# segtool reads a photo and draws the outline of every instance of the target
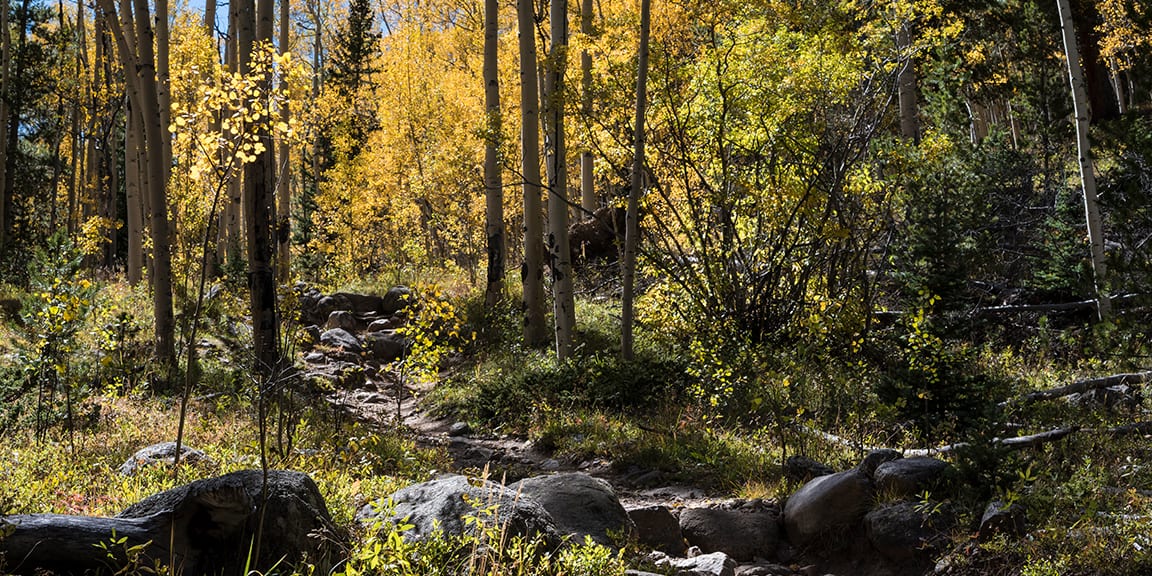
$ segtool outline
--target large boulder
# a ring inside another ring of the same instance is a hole
[[[735,509],[707,508],[684,509],[680,515],[680,528],[689,545],[698,546],[704,553],[723,552],[738,561],[750,561],[756,558],[770,558],[775,554],[779,541],[780,533],[778,512],[768,507],[761,506]]]
[[[405,286],[396,286],[389,289],[387,293],[382,297],[381,308],[381,313],[387,316],[393,315],[409,306],[414,300],[414,296],[411,290]]]
[[[359,323],[355,315],[351,312],[343,310],[338,310],[330,313],[324,327],[326,330],[337,329],[342,329],[351,333],[356,331]]]
[[[1002,534],[1012,537],[1022,537],[1027,531],[1027,521],[1025,508],[1018,503],[1007,503],[1000,501],[992,501],[987,506],[981,518],[979,529],[979,536],[981,540],[987,540],[998,534]]]
[[[360,354],[363,350],[361,343],[353,334],[342,328],[337,328],[324,331],[320,337],[320,342],[325,345],[330,347],[337,348],[349,353]]]
[[[352,311],[353,306],[350,300],[343,294],[337,294],[323,296],[318,299],[312,312],[312,317],[320,323],[325,322],[332,312],[339,311]]]
[[[330,566],[345,537],[333,523],[323,498],[312,479],[301,472],[268,470],[266,486],[261,470],[246,470],[190,483],[149,497],[125,509],[117,518],[124,519],[171,518],[171,530],[161,535],[164,544],[171,540],[182,559],[182,573],[191,574],[241,573],[249,556],[250,545],[254,553],[249,568],[262,571],[281,570],[310,563],[322,568]],[[259,531],[261,535],[257,554],[254,542]]]
[[[784,511],[784,523],[788,538],[794,545],[805,546],[831,532],[857,525],[869,508],[874,496],[872,482],[863,472],[854,469],[813,479],[788,498]]]
[[[876,469],[883,464],[900,459],[904,456],[899,452],[895,450],[887,448],[883,448],[870,451],[856,468],[869,478],[872,478]]]
[[[673,569],[676,576],[734,576],[737,563],[731,558],[722,552],[714,552],[714,553],[698,555],[691,558],[667,558],[657,562],[657,566]]]
[[[635,537],[640,544],[649,548],[673,555],[682,555],[687,548],[684,537],[681,531],[679,521],[666,506],[658,505],[629,509],[628,514],[635,527]]]
[[[608,546],[618,544],[620,539],[628,536],[633,531],[633,524],[612,487],[607,481],[581,473],[563,473],[533,477],[522,480],[508,487],[538,502],[551,515],[561,535],[570,535],[572,541],[583,542],[586,536],[590,536],[597,543]]]
[[[382,332],[368,332],[364,337],[365,344],[375,360],[382,362],[391,362],[402,358],[406,351],[411,346],[411,341],[405,337],[393,331],[384,331]]]
[[[139,450],[126,460],[119,468],[119,474],[126,476],[131,476],[143,468],[158,463],[172,464],[175,460],[176,442],[164,442],[149,446]],[[181,461],[186,463],[211,462],[210,458],[203,452],[182,444],[180,452]]]
[[[889,461],[876,467],[873,477],[878,493],[897,499],[901,499],[915,496],[923,492],[935,489],[943,484],[945,475],[949,468],[949,464],[938,459],[927,457],[916,457]]]
[[[414,540],[425,539],[440,531],[447,535],[476,534],[477,525],[506,527],[508,536],[541,537],[549,546],[560,542],[555,523],[545,508],[532,499],[520,497],[514,490],[488,480],[474,480],[458,475],[447,475],[433,480],[409,486],[394,493],[388,498],[368,504],[358,512],[357,518],[366,523],[378,520],[388,523],[405,522],[413,527],[404,534],[406,538]],[[480,522],[468,522],[466,518],[474,518]]]
[[[865,533],[875,549],[888,559],[897,562],[919,561],[923,563],[930,562],[937,547],[948,541],[947,531],[951,529],[953,522],[951,515],[941,510],[926,510],[908,502],[899,502],[871,510],[864,518]]]
[[[787,458],[783,466],[783,473],[786,478],[794,482],[801,483],[807,482],[817,477],[835,473],[835,470],[824,464],[803,456],[794,455]]]

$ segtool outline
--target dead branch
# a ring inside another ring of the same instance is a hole
[[[1051,389],[1033,392],[1020,397],[1001,402],[998,406],[1002,408],[1012,405],[1027,404],[1050,399],[1068,396],[1073,394],[1120,385],[1137,385],[1147,383],[1152,376],[1152,372],[1118,374],[1104,377],[1077,381],[1067,385]]]

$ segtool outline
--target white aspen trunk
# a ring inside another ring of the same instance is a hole
[[[141,170],[140,155],[143,139],[141,123],[136,109],[129,103],[126,109],[125,144],[125,176],[128,247],[126,271],[129,285],[136,286],[143,278],[143,212],[141,202]]]
[[[521,273],[523,286],[524,326],[524,337],[526,345],[537,346],[546,341],[546,328],[544,312],[543,277],[543,229],[540,192],[539,137],[538,79],[535,40],[534,4],[532,0],[517,0],[520,65],[521,115],[522,124],[521,137],[522,158],[521,162],[524,220],[524,256]]]
[[[634,305],[635,273],[639,242],[638,205],[644,182],[645,148],[645,124],[648,60],[650,28],[650,0],[641,0],[640,37],[638,64],[635,129],[634,134],[634,154],[630,189],[627,206],[625,232],[624,254],[622,261],[622,300],[621,355],[624,360],[632,360],[634,356]]]
[[[548,71],[546,77],[546,96],[549,131],[548,161],[549,167],[548,213],[549,231],[548,238],[549,262],[552,278],[555,326],[555,346],[558,359],[562,361],[569,358],[572,350],[575,324],[573,286],[570,245],[568,235],[569,216],[564,102],[566,93],[565,80],[568,31],[567,0],[550,0],[551,41]]]
[[[592,219],[598,203],[595,192],[594,181],[594,160],[590,147],[592,142],[584,142],[584,148],[580,160],[580,171],[582,220]],[[589,51],[585,48],[581,54],[582,111],[586,122],[590,122],[593,111],[592,82],[592,57]],[[593,17],[593,0],[583,0],[581,10],[581,31],[585,36],[587,42],[593,31],[592,23]]]
[[[485,85],[486,137],[484,172],[486,207],[487,270],[486,303],[490,308],[496,305],[503,299],[503,283],[505,274],[506,236],[503,214],[503,186],[498,155],[502,137],[498,58],[498,19],[499,5],[497,0],[485,0],[483,80]]]
[[[898,31],[897,42],[901,55],[901,68],[897,78],[899,107],[901,134],[903,138],[917,142],[919,141],[919,130],[917,92],[917,80],[915,70],[915,62],[912,56],[911,23],[905,21]]]
[[[290,147],[287,137],[281,135],[276,160],[277,172],[276,191],[276,200],[277,204],[275,233],[276,249],[276,276],[279,283],[287,283],[290,277],[291,263],[290,259],[291,229],[291,170]],[[289,0],[280,0],[279,27],[279,52],[284,53],[290,52],[290,25]],[[280,102],[280,120],[287,125],[290,119],[289,101],[286,99]]]
[[[170,175],[172,160],[172,134],[169,130],[171,110],[171,105],[169,61],[170,44],[169,21],[169,0],[153,0],[155,8],[156,68],[157,95],[159,110],[159,119],[162,139],[161,146],[161,156],[163,164],[162,174],[166,183]]]
[[[1068,0],[1056,0],[1061,20],[1062,33],[1070,80],[1076,124],[1078,159],[1082,181],[1086,222],[1089,240],[1099,318],[1106,321],[1111,315],[1111,302],[1106,283],[1107,275],[1102,225],[1097,199],[1096,183],[1092,163],[1088,131],[1089,115],[1087,91],[1080,63],[1073,21]]]

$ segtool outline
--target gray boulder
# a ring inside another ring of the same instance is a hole
[[[414,301],[414,296],[409,288],[404,286],[395,286],[388,290],[388,292],[382,297],[381,312],[386,315],[392,315],[408,307]]]
[[[394,317],[389,317],[391,318],[373,320],[368,326],[366,330],[368,332],[378,332],[397,328],[402,322],[398,319]]]
[[[796,455],[788,457],[783,466],[783,471],[785,478],[794,482],[801,483],[809,481],[816,477],[833,474],[835,470],[824,464],[803,456]]]
[[[682,510],[680,517],[680,528],[689,544],[698,547],[704,552],[722,552],[738,561],[750,561],[756,558],[768,558],[774,555],[780,539],[779,516],[776,511],[765,507],[757,509],[736,509],[700,508]]]
[[[322,296],[316,303],[312,316],[322,322],[326,321],[332,312],[340,310],[351,311],[353,308],[351,301],[343,294],[335,294],[327,296]]]
[[[832,531],[858,524],[871,505],[874,493],[871,480],[860,470],[849,470],[840,473],[819,477],[807,483],[789,498],[784,509],[784,524],[789,539],[795,545],[804,546]]]
[[[496,483],[485,480],[474,480],[458,475],[447,475],[430,481],[409,486],[394,493],[388,498],[367,505],[358,512],[357,518],[363,522],[378,520],[392,523],[405,521],[414,527],[404,534],[409,539],[418,540],[430,537],[438,530],[448,535],[476,534],[476,525],[464,519],[475,518],[483,526],[506,526],[508,536],[541,537],[550,547],[560,542],[555,523],[545,508],[532,499],[520,497],[515,491]]]
[[[380,314],[383,310],[383,298],[375,295],[339,292],[332,295],[332,297],[348,303],[346,310],[360,316]]]
[[[368,332],[364,337],[365,343],[367,347],[371,352],[373,358],[381,362],[390,362],[402,358],[411,343],[407,338],[392,331],[386,331],[384,332]]]
[[[874,450],[869,452],[856,468],[869,478],[872,478],[876,469],[882,464],[903,458],[902,454],[895,450],[886,448]]]
[[[666,506],[655,505],[639,508],[629,509],[628,514],[634,525],[636,538],[640,544],[649,548],[673,555],[682,555],[686,549],[685,539],[681,531],[679,521]]]
[[[335,328],[323,332],[320,337],[320,342],[325,345],[343,350],[350,353],[359,354],[363,351],[362,345],[355,335],[342,328]]]
[[[247,548],[262,523],[263,531],[259,555],[252,560],[251,570],[280,570],[312,563],[322,568],[329,565],[345,538],[344,533],[333,524],[324,500],[312,479],[299,471],[268,470],[266,501],[263,497],[264,477],[260,470],[247,470],[198,481],[153,495],[125,509],[117,518],[132,519],[171,516],[172,532],[164,534],[164,539],[172,538],[176,548],[186,551],[185,560],[195,564],[191,574],[241,573],[246,557]]]
[[[528,478],[509,486],[511,490],[517,491],[539,503],[551,515],[561,535],[571,535],[571,541],[582,543],[587,535],[597,543],[608,546],[618,543],[620,538],[626,538],[632,531],[634,526],[611,486],[607,481],[581,473],[562,473]]]
[[[735,576],[735,568],[737,563],[721,551],[708,554],[704,554],[689,558],[667,558],[657,563],[658,566],[672,568],[677,576]]]
[[[929,512],[922,511],[910,502],[899,502],[873,510],[866,515],[864,520],[865,532],[873,547],[889,560],[900,562],[913,560],[930,561],[935,548],[941,544],[947,542],[947,531],[951,529],[953,522],[951,515],[941,511]]]
[[[338,310],[330,313],[324,327],[327,330],[335,329],[339,328],[349,332],[356,332],[358,325],[358,320],[351,312],[343,310]]]
[[[130,477],[143,468],[158,463],[172,464],[175,460],[176,442],[163,442],[146,447],[136,452],[119,467],[119,474]],[[205,453],[185,445],[181,445],[181,461],[185,463],[208,462],[213,462]]]
[[[998,534],[1004,534],[1011,537],[1021,537],[1027,532],[1027,523],[1026,512],[1023,506],[1018,503],[1009,504],[1001,501],[993,501],[988,504],[981,518],[979,529],[979,538],[984,541]]]
[[[876,468],[873,477],[878,492],[885,495],[900,499],[915,496],[925,491],[932,490],[942,485],[945,474],[949,468],[949,464],[938,459],[927,457],[904,458],[883,463]]]

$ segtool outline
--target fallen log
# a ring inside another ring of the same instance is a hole
[[[0,552],[4,557],[4,573],[29,574],[44,570],[58,574],[115,573],[124,568],[154,568],[157,564],[168,567],[172,572],[192,576],[204,574],[243,574],[246,568],[260,571],[289,570],[304,560],[325,570],[335,548],[344,538],[332,523],[325,504],[315,484],[305,473],[269,470],[266,484],[260,470],[247,470],[195,482],[150,496],[113,518],[41,514],[11,516],[0,518],[9,536],[0,539]],[[133,559],[128,549],[138,552]]]
[[[1069,396],[1073,394],[1120,385],[1139,385],[1147,383],[1152,376],[1152,372],[1138,372],[1112,375],[1104,377],[1081,380],[1061,387],[1032,392],[1019,397],[1000,402],[998,406],[1002,408],[1013,405],[1034,403],[1040,401]]]
[[[893,450],[907,457],[931,456],[949,453],[973,445],[969,442],[958,442],[937,447],[904,449],[868,445],[843,438],[834,434],[804,426],[805,431],[818,436],[827,441],[866,452],[881,450]],[[1006,438],[996,438],[991,440],[991,444],[1013,449],[1020,449],[1032,447],[1045,443],[1059,440],[1080,430],[1078,426],[1059,428],[1035,434]]]
[[[137,567],[153,567],[156,560],[166,565],[183,565],[183,557],[173,557],[166,548],[171,526],[171,514],[161,514],[140,518],[113,518],[73,516],[53,514],[10,515],[0,519],[0,551],[4,552],[3,574],[28,574],[44,571],[60,574],[77,574],[96,571],[113,574],[135,562]],[[129,553],[133,550],[140,551],[130,560]]]

